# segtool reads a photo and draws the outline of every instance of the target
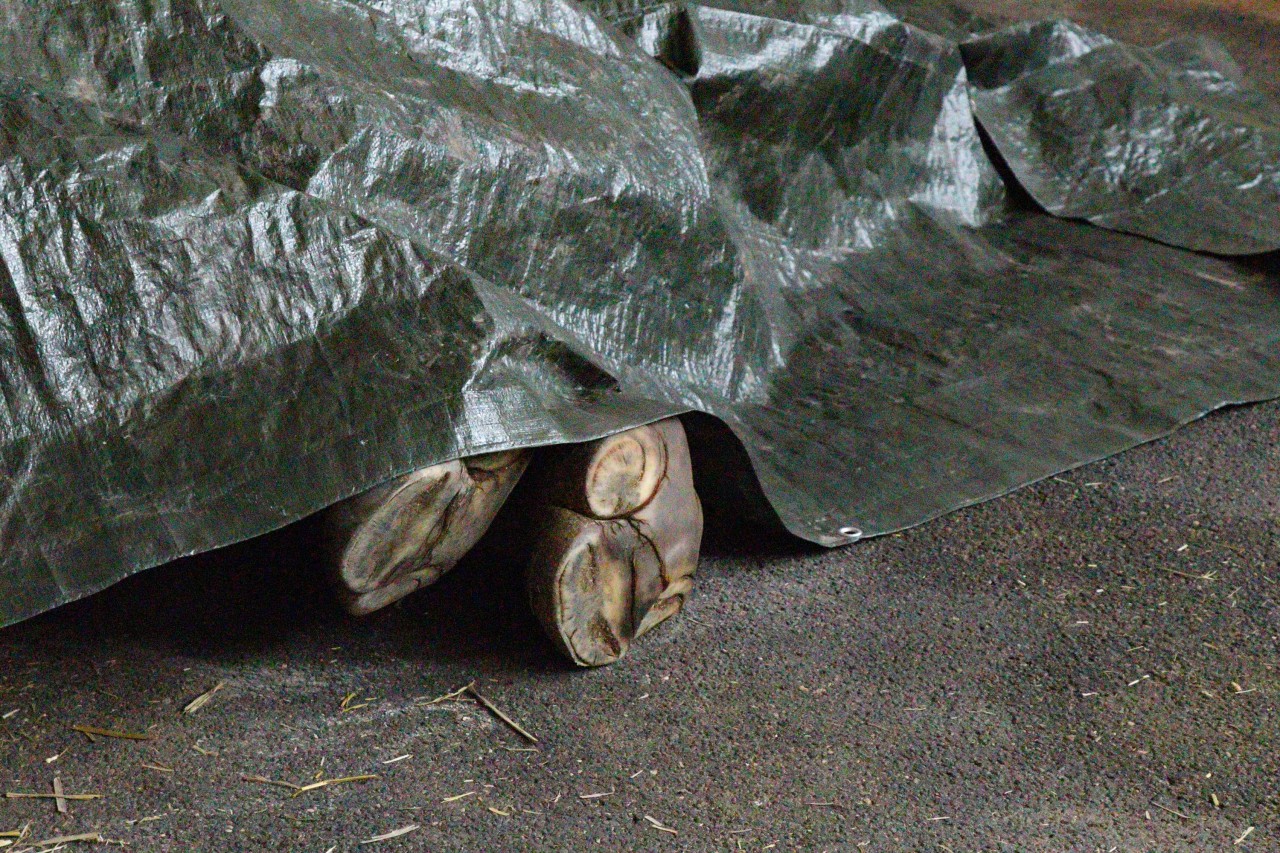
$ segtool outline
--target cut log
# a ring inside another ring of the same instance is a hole
[[[610,436],[596,441],[556,447],[546,452],[553,456],[544,467],[552,473],[541,484],[546,502],[597,519],[619,518],[633,514],[652,500],[667,470],[668,450],[665,441],[665,428],[650,425]]]
[[[534,548],[526,579],[534,612],[554,643],[579,666],[600,666],[620,659],[636,639],[679,611],[692,590],[702,533],[703,514],[694,488],[687,441],[679,420],[670,419],[594,442],[550,450],[535,488],[545,502],[537,514]]]
[[[332,572],[344,606],[356,616],[371,613],[438,579],[451,568],[481,539],[528,464],[529,452],[521,450],[479,455],[434,465],[405,475],[328,509],[324,521],[331,554]]]

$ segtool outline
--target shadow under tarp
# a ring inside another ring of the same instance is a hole
[[[15,6],[0,27],[0,620],[9,623],[97,590],[134,571],[277,528],[409,469],[479,451],[582,440],[693,409],[721,418],[741,440],[767,498],[792,533],[830,546],[901,528],[1160,435],[1218,406],[1280,395],[1280,275],[1273,251],[1280,247],[1280,112],[1241,82],[1229,60],[1205,45],[1138,50],[1062,22],[985,33],[978,22],[951,18],[933,35],[870,3],[774,2],[646,6],[544,2],[52,2]],[[1179,249],[1256,254],[1237,261]]]

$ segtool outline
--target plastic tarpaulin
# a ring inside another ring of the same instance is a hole
[[[1275,247],[1277,113],[1203,50],[1077,49],[1107,40],[1061,23],[961,38],[931,34],[870,3],[577,4],[566,0],[218,0],[36,0],[6,7],[0,33],[0,622],[11,622],[101,588],[134,571],[271,530],[413,468],[481,451],[587,439],[686,410],[711,413],[739,435],[772,507],[795,534],[830,546],[901,528],[1149,439],[1223,404],[1280,395],[1280,280],[1272,261],[1197,255],[1174,246],[1249,253]],[[1195,141],[1133,150],[1174,131],[1194,114]]]

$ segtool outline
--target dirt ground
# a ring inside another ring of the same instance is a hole
[[[68,793],[99,793],[102,799],[70,802],[64,816],[48,798],[0,801],[0,830],[31,825],[34,838],[95,831],[139,850],[355,850],[360,841],[407,826],[419,828],[380,847],[443,850],[640,850],[1119,851],[1280,850],[1280,590],[1274,571],[1280,552],[1280,404],[1223,412],[1162,441],[899,535],[830,553],[793,545],[715,546],[689,611],[612,669],[572,672],[537,635],[510,563],[480,556],[399,609],[359,622],[337,616],[313,576],[306,527],[143,574],[91,599],[0,633],[0,786],[7,791],[48,793],[56,776]],[[480,692],[538,739],[533,745],[474,703],[430,701],[474,680]],[[367,773],[377,778],[301,792],[245,779],[253,776],[296,784]],[[75,724],[148,734],[146,742],[83,736]],[[224,686],[194,715],[181,713],[187,703],[219,683]]]
[[[29,840],[94,831],[135,851],[563,850],[1136,851],[1280,851],[1280,527],[1280,403],[1222,411],[1172,437],[901,534],[830,552],[733,529],[722,513],[689,610],[611,669],[575,672],[556,657],[527,612],[515,563],[489,548],[404,605],[360,622],[340,616],[318,580],[309,525],[142,574],[104,593],[0,632],[0,790],[17,793],[97,794],[93,799],[7,798],[0,801],[0,832],[29,827]],[[1215,33],[1275,92],[1276,3],[1230,6],[1039,2],[1021,5],[1033,15],[1060,12],[1142,42],[1193,29]],[[473,701],[434,699],[469,683],[537,740],[532,742]],[[145,741],[85,735],[76,725],[146,735]],[[373,777],[300,790],[293,787],[352,776]],[[195,714],[183,706],[221,686]]]

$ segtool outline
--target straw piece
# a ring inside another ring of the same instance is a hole
[[[71,726],[72,730],[85,734],[91,739],[95,736],[105,737],[118,739],[137,740],[142,741],[151,739],[151,735],[144,733],[132,733],[78,724]]]

